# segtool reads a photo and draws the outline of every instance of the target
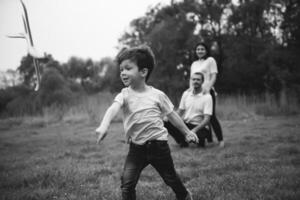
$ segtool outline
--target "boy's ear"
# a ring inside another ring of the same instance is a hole
[[[143,68],[141,71],[142,76],[145,77],[146,77],[149,71],[147,68]]]

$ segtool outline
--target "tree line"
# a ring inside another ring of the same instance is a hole
[[[216,89],[221,93],[257,93],[268,92],[278,95],[284,95],[291,90],[300,93],[300,73],[298,53],[300,49],[299,37],[300,13],[299,1],[295,0],[241,0],[234,3],[230,0],[186,0],[178,2],[172,1],[171,5],[165,6],[158,5],[150,10],[143,16],[132,21],[130,25],[131,29],[120,38],[120,43],[126,46],[134,46],[140,44],[148,44],[153,48],[157,59],[157,68],[152,82],[167,91],[174,91],[174,88],[181,90],[187,86],[181,83],[185,76],[188,75],[190,65],[195,58],[193,48],[198,41],[205,41],[211,48],[212,52],[218,63],[219,73]]]
[[[119,76],[118,67],[112,58],[106,57],[97,62],[90,59],[84,59],[77,57],[72,57],[65,63],[60,63],[50,55],[48,55],[43,59],[38,60],[42,75],[40,88],[38,91],[34,91],[36,80],[35,71],[33,63],[33,59],[30,55],[26,55],[22,59],[18,70],[23,78],[23,83],[19,85],[0,90],[0,117],[27,115],[34,115],[43,113],[43,108],[54,106],[66,106],[78,103],[82,97],[102,91],[106,90],[112,92],[119,91],[122,86]]]

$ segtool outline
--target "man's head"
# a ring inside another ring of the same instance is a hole
[[[193,74],[192,74],[190,78],[191,79],[191,83],[194,89],[196,90],[201,89],[202,84],[204,81],[204,75],[202,73],[198,72],[197,72]]]
[[[145,45],[141,46],[132,48],[126,49],[121,50],[117,56],[116,60],[117,60],[118,65],[121,66],[122,62],[126,61],[127,63],[128,61],[128,60],[133,63],[135,63],[138,68],[139,72],[140,71],[144,70],[147,73],[145,79],[147,81],[154,67],[155,63],[155,58],[153,53],[150,47]]]

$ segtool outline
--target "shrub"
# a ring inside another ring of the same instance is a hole
[[[83,88],[80,84],[75,82],[76,81],[69,81],[68,84],[68,86],[72,92],[79,93],[84,92]]]
[[[9,116],[16,116],[33,115],[37,114],[41,112],[41,104],[36,96],[38,96],[34,93],[31,93],[24,96],[20,96],[15,98],[7,104],[6,109],[7,107],[6,111]]]
[[[72,101],[72,97],[74,96],[67,82],[57,69],[52,68],[47,70],[43,76],[41,83],[41,88],[39,92],[39,97],[41,102],[43,106],[50,106],[54,104],[60,105],[64,105],[68,104]]]
[[[19,85],[17,86],[9,87],[5,89],[1,90],[0,91],[0,113],[2,113],[2,114],[7,111],[8,108],[7,107],[10,102],[17,98],[23,99],[29,94],[31,94],[31,91],[27,86],[23,85]]]
[[[59,105],[66,105],[71,103],[73,98],[73,94],[70,90],[65,88],[66,89],[55,90],[49,93],[43,93],[43,95],[41,95],[41,101],[43,106],[50,106],[54,104]]]
[[[41,81],[41,90],[45,92],[50,92],[56,90],[62,89],[67,86],[67,83],[64,78],[60,73],[59,71],[54,68],[49,68],[51,69],[47,69],[44,74]]]

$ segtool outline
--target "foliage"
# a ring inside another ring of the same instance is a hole
[[[113,92],[115,91],[119,91],[120,90],[122,85],[119,76],[119,71],[118,67],[114,61],[109,57],[106,57],[101,59],[99,63],[93,67],[93,73],[90,74],[89,78],[84,80],[82,84],[86,91],[90,93],[94,93],[105,90],[109,90]]]
[[[60,106],[61,105],[66,105],[72,103],[77,94],[82,91],[74,84],[70,84],[57,69],[53,67],[48,67],[50,68],[45,69],[41,82],[41,87],[38,91],[34,91],[27,86],[23,85],[8,88],[0,91],[1,95],[0,102],[0,113],[4,116],[13,116],[32,115],[41,114],[43,107],[48,107],[54,105]]]
[[[49,106],[52,104],[57,104],[61,105],[62,104],[67,104],[71,102],[73,97],[73,94],[71,90],[68,86],[67,82],[61,74],[56,69],[52,68],[53,69],[47,69],[45,72],[41,81],[41,87],[39,93],[39,97],[41,101],[42,105]]]
[[[35,93],[27,93],[26,95],[22,96],[18,96],[7,103],[6,108],[6,112],[5,114],[9,116],[13,116],[36,115],[41,113],[41,108],[42,110],[41,104]]]
[[[285,92],[286,88],[299,89],[299,69],[300,59],[296,55],[299,50],[299,18],[300,8],[297,1],[265,0],[241,1],[234,5],[230,0],[219,0],[215,1],[207,0],[199,1],[187,0],[173,3],[163,7],[158,5],[151,9],[142,17],[136,19],[131,22],[131,29],[120,38],[120,44],[127,46],[133,46],[145,43],[151,46],[155,53],[157,61],[157,67],[152,78],[152,82],[172,96],[175,88],[181,90],[185,88],[187,84],[178,84],[183,82],[185,74],[189,72],[190,65],[194,58],[193,46],[199,41],[204,41],[211,46],[212,54],[217,60],[220,73],[216,86],[221,93],[261,93],[265,91],[276,92]]]
[[[0,113],[3,113],[10,109],[9,108],[9,107],[14,108],[13,106],[7,106],[11,103],[10,102],[16,99],[22,100],[23,99],[29,94],[31,93],[30,89],[27,86],[23,85],[19,85],[19,86],[8,87],[8,88],[0,90]]]
[[[300,50],[299,36],[300,16],[300,8],[298,0],[240,0],[237,4],[233,4],[231,0],[206,0],[200,1],[190,0],[172,1],[170,5],[163,6],[159,4],[149,9],[145,15],[131,21],[129,31],[124,33],[119,40],[120,47],[130,47],[142,44],[147,44],[151,46],[156,56],[156,67],[149,81],[153,85],[167,93],[176,106],[182,93],[188,86],[189,69],[191,64],[195,59],[194,46],[198,41],[205,41],[211,48],[212,56],[217,60],[219,72],[215,88],[221,94],[259,94],[270,93],[276,97],[282,106],[288,102],[288,93],[295,93],[300,99],[300,58],[298,54]],[[93,94],[102,91],[119,92],[122,86],[119,76],[119,71],[118,67],[112,58],[106,57],[96,61],[73,56],[65,63],[59,63],[50,55],[39,61],[42,74],[42,83],[40,91],[34,93],[35,74],[32,57],[26,55],[22,59],[18,69],[23,77],[24,82],[20,90],[16,87],[0,90],[0,113],[6,112],[8,107],[14,113],[18,110],[32,110],[28,113],[40,112],[43,106],[50,106],[54,104],[66,105],[71,103],[81,94]],[[29,106],[35,104],[40,106]]]
[[[35,72],[34,70],[33,59],[28,53],[28,55],[22,58],[20,65],[18,68],[18,69],[20,73],[24,78],[24,84],[29,86],[33,84],[33,77]]]
[[[87,77],[88,75],[88,69],[86,64],[84,60],[76,57],[72,57],[68,60],[67,65],[68,76],[71,78],[79,78],[83,79]]]

